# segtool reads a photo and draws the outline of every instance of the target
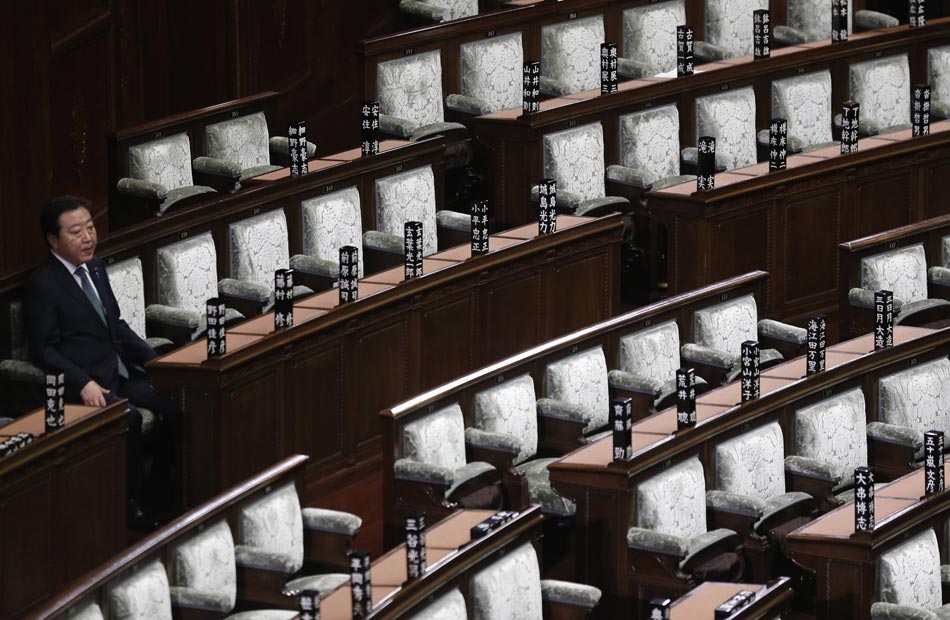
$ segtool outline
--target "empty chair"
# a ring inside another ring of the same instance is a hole
[[[787,0],[787,24],[773,27],[773,37],[775,41],[784,45],[792,45],[832,38],[832,15],[830,3],[823,0]],[[896,26],[900,23],[897,19],[883,13],[867,10],[852,12],[852,0],[848,1],[848,32],[852,32],[852,26],[862,30],[872,30]]]
[[[522,105],[522,83],[524,58],[521,32],[470,42],[459,45],[460,65],[460,94],[449,94],[446,98],[446,105],[449,109],[476,115],[482,115],[507,109],[518,108]]]
[[[742,539],[734,531],[722,528],[708,532],[706,518],[706,487],[703,467],[698,458],[694,456],[639,484],[636,489],[634,510],[635,522],[626,533],[634,577],[644,598],[651,598],[650,588],[659,588],[656,595],[669,593],[666,589],[671,578],[677,584],[677,593],[688,591],[695,581],[701,581],[707,578],[719,581],[739,579],[743,570]],[[718,568],[710,566],[714,561]]]
[[[821,71],[773,81],[772,86],[771,118],[785,118],[788,124],[788,153],[795,153],[823,148],[835,144],[832,132],[833,120],[831,107],[832,97],[831,71]],[[769,141],[769,131],[765,130],[759,134],[759,142],[767,145]]]
[[[766,579],[772,572],[771,568],[781,556],[769,539],[782,538],[784,534],[798,527],[810,518],[816,502],[811,496],[801,492],[786,492],[783,433],[780,424],[774,422],[721,443],[715,447],[715,490],[708,491],[706,496],[707,506],[712,512],[710,523],[745,521],[738,533],[747,538],[746,553],[752,567],[753,579]]]
[[[547,467],[556,458],[537,458],[539,447],[539,432],[538,415],[549,415],[540,410],[536,398],[533,379],[526,374],[475,394],[475,427],[466,431],[466,443],[483,451],[499,453],[498,461],[505,463],[502,473],[513,508],[519,509],[533,503],[541,504],[545,512],[561,516],[573,514],[575,509],[574,503],[556,492],[551,485]]]
[[[4,387],[5,398],[12,412],[24,412],[43,405],[44,399],[45,372],[31,361],[25,330],[22,302],[18,300],[11,300],[7,306],[8,333],[9,340],[4,343],[7,347],[6,354],[0,361],[0,385]]]
[[[626,9],[623,13],[623,39],[622,56],[618,62],[618,71],[621,76],[628,78],[641,78],[676,71],[677,67],[677,27],[686,24],[685,0],[669,0],[645,6]]]
[[[191,149],[188,134],[184,132],[130,147],[128,169],[130,177],[119,179],[117,186],[118,193],[126,199],[139,200],[158,216],[178,202],[189,197],[216,191],[211,187],[204,185],[195,185],[193,179]]]
[[[605,42],[604,22],[602,16],[595,16],[542,27],[542,50],[540,86],[542,93],[553,96],[561,96],[593,89],[600,87],[600,45]]]
[[[395,461],[394,468],[397,488],[401,486],[408,489],[422,485],[428,490],[420,494],[407,492],[406,496],[423,496],[439,502],[436,508],[446,513],[459,507],[466,496],[497,484],[500,474],[491,464],[480,461],[469,462],[466,458],[466,430],[462,412],[458,404],[453,404],[406,424],[403,430],[403,456]]]
[[[112,264],[106,267],[107,276],[118,303],[122,318],[137,335],[145,340],[154,349],[158,351],[169,348],[174,343],[170,339],[163,337],[146,338],[146,327],[147,311],[144,298],[144,280],[141,260],[136,257]],[[168,321],[169,317],[161,312],[153,310],[149,319],[158,323],[165,322],[168,327],[175,327],[177,323]]]
[[[211,160],[202,162],[203,166],[213,166],[221,170],[230,170],[238,181],[277,170],[283,167],[276,161],[272,162],[272,153],[277,158],[286,160],[289,156],[289,140],[287,136],[270,137],[264,112],[258,112],[205,126],[205,157],[197,160]],[[315,153],[315,145],[307,141],[308,157]],[[200,164],[196,161],[196,167]]]
[[[910,128],[911,124],[911,94],[910,73],[907,53],[849,65],[849,98],[860,103],[859,132],[864,136]],[[836,118],[836,125],[840,125],[840,114]]]
[[[893,249],[879,254],[861,259],[861,286],[849,290],[848,298],[851,306],[869,313],[873,313],[875,291],[888,290],[893,292],[896,315],[895,323],[911,325],[930,320],[935,313],[945,316],[950,316],[950,304],[947,300],[928,297],[928,284],[933,277],[940,277],[940,269],[932,269],[933,276],[929,276],[924,248],[922,244]]]
[[[878,421],[868,424],[869,434],[873,437],[879,437],[891,444],[901,445],[916,452],[922,447],[924,433],[931,430],[939,430],[950,436],[950,361],[943,358],[883,377],[879,380],[879,402]]]
[[[356,186],[305,200],[301,203],[303,234],[302,253],[311,257],[312,272],[325,278],[324,288],[332,285],[339,275],[339,249],[345,246],[352,246],[358,248],[358,274],[361,279],[364,274],[363,263],[361,209],[360,195]]]
[[[878,596],[880,601],[871,605],[871,620],[937,620],[950,616],[950,604],[943,604],[943,592],[950,584],[950,566],[941,565],[940,550],[935,532],[931,527],[881,555],[878,561]]]
[[[695,176],[681,174],[681,159],[679,133],[680,129],[679,114],[675,103],[655,108],[620,116],[620,164],[608,166],[606,173],[608,180],[644,190],[659,190],[693,180]]]
[[[694,50],[697,59],[705,62],[752,54],[754,45],[753,36],[753,11],[770,8],[768,0],[705,0],[705,36],[703,41],[695,41]]]
[[[716,141],[716,162],[727,170],[741,168],[753,165],[757,162],[757,151],[755,122],[756,116],[756,104],[754,91],[751,86],[727,92],[697,98],[695,103],[696,135],[714,137]],[[683,161],[695,166],[698,162],[698,151],[694,146],[682,150]]]
[[[447,21],[478,15],[478,0],[400,0],[399,5],[400,11],[406,14],[432,21],[439,22]]]
[[[950,46],[943,46],[928,50],[928,68],[929,82],[932,89],[931,98],[931,114],[938,119],[945,119],[950,118]]]
[[[380,127],[383,132],[403,138],[417,140],[436,134],[456,129],[466,130],[462,124],[444,122],[441,55],[439,50],[428,52],[379,63],[377,67],[377,96],[380,106]]]
[[[701,366],[719,369],[728,381],[735,379],[740,371],[741,344],[746,341],[760,341],[760,367],[766,367],[784,359],[783,353],[767,347],[778,345],[791,351],[797,351],[804,345],[807,334],[805,329],[796,327],[768,319],[758,320],[757,306],[753,295],[747,295],[693,312],[693,337],[695,342],[682,346],[681,355],[691,365],[698,366],[697,373],[703,372]],[[716,377],[705,379],[714,385],[719,383]]]
[[[545,617],[584,617],[582,610],[589,611],[597,605],[601,596],[600,590],[592,586],[556,580],[541,580],[537,555],[529,542],[504,555],[487,567],[476,573],[471,579],[472,620],[541,620]]]
[[[137,570],[108,587],[105,595],[106,607],[104,616],[113,620],[172,620],[172,615],[169,585],[165,568],[159,560],[152,560]]]
[[[596,439],[608,427],[610,403],[609,386],[610,380],[603,349],[596,347],[570,356],[548,365],[546,369],[546,398],[538,403],[539,412],[551,414],[559,414],[565,417],[575,417],[577,421],[585,424],[582,431],[588,441]]]
[[[543,164],[545,177],[554,179],[557,184],[557,209],[579,215],[585,215],[622,209],[630,204],[626,198],[606,196],[606,172],[604,162],[604,143],[603,128],[600,122],[589,124],[545,135],[543,139]],[[532,198],[537,201],[537,186],[532,189]]]
[[[411,616],[411,620],[467,620],[467,608],[465,599],[457,587],[447,593],[441,596],[421,610],[415,613]]]

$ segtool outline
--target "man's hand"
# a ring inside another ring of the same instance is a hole
[[[80,394],[82,400],[85,405],[90,406],[103,407],[107,405],[106,395],[110,393],[110,390],[105,389],[98,385],[94,380],[90,380],[84,387]]]

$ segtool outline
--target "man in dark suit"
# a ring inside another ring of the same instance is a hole
[[[149,382],[143,364],[157,356],[155,351],[123,321],[102,261],[95,257],[97,238],[87,199],[65,195],[55,199],[41,211],[41,225],[51,251],[31,275],[25,292],[26,325],[31,355],[40,367],[65,374],[66,401],[101,407],[119,398],[129,399],[129,430],[128,441],[130,497],[129,516],[132,527],[149,529],[155,522],[143,512],[142,500],[146,485],[150,494],[161,493],[166,489],[153,488],[153,481],[167,480],[171,463],[170,433],[173,411],[170,401],[156,392]],[[142,419],[139,407],[150,410],[156,418],[153,433],[154,459],[149,481],[144,480]]]

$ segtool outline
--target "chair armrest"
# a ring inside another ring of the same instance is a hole
[[[869,10],[859,10],[854,13],[853,22],[855,29],[868,30],[873,30],[894,27],[899,25],[899,19],[880,12]]]
[[[589,413],[582,407],[560,400],[548,398],[542,398],[537,400],[537,413],[543,417],[566,420],[580,424],[586,425],[590,423],[591,417]]]
[[[945,119],[950,118],[950,102],[939,101],[937,100],[932,100],[931,105],[931,115],[938,118]]]
[[[877,602],[872,604],[871,609],[871,620],[940,620],[936,613],[919,608],[882,602]]]
[[[117,190],[120,194],[144,199],[160,201],[164,200],[167,196],[167,189],[162,185],[157,183],[130,178],[121,178],[117,184]]]
[[[688,541],[688,553],[680,563],[680,569],[687,573],[691,573],[693,568],[699,566],[712,559],[729,552],[741,554],[742,539],[736,532],[725,528],[720,528],[698,535]]]
[[[232,179],[236,181],[240,179],[242,170],[241,166],[237,163],[226,160],[203,156],[194,159],[192,163],[193,169],[197,172],[217,177]]]
[[[773,28],[772,33],[773,39],[784,46],[790,46],[808,42],[808,36],[802,30],[786,25],[781,25]]]
[[[159,304],[153,304],[146,307],[145,312],[146,321],[177,327],[186,328],[194,331],[199,329],[201,323],[200,318],[200,313],[197,311]]]
[[[873,120],[862,117],[859,120],[859,124],[858,131],[860,136],[867,137],[878,135],[881,131],[882,128],[880,124]],[[838,135],[840,138],[840,132],[842,127],[843,121],[842,115],[840,113],[834,116],[833,122],[835,127],[838,131]]]
[[[950,286],[950,269],[940,266],[936,266],[928,268],[928,273],[929,283],[940,286]]]
[[[453,471],[454,481],[445,495],[451,498],[457,491],[461,490],[460,496],[463,496],[478,488],[497,483],[501,480],[500,470],[490,463],[482,461],[471,461]]]
[[[585,607],[591,609],[597,605],[602,595],[601,590],[592,586],[571,582],[558,580],[542,579],[540,583],[543,602]]]
[[[798,327],[770,319],[764,319],[759,321],[757,326],[759,335],[773,339],[794,344],[800,346],[804,345],[807,339],[807,329]]]
[[[720,350],[693,343],[687,343],[681,347],[681,357],[686,361],[697,364],[702,364],[725,370],[731,369],[737,361],[737,357]]]
[[[767,500],[765,509],[761,517],[754,527],[756,532],[763,535],[794,518],[812,514],[816,508],[815,498],[805,493],[792,491]]]
[[[576,210],[581,201],[580,197],[576,194],[564,189],[558,188],[556,192],[557,208],[557,212],[572,212]],[[539,204],[540,200],[540,190],[538,185],[533,185],[531,189],[531,199],[533,204]]]
[[[272,552],[258,548],[245,545],[235,545],[235,560],[238,566],[262,570],[280,572],[286,574],[291,574],[295,568],[295,564],[292,558],[285,554]]]
[[[786,139],[786,148],[788,154],[798,154],[802,152],[803,148],[802,141],[798,138],[789,134]],[[762,129],[757,134],[757,143],[759,147],[764,149],[767,151],[771,148],[770,139],[770,133],[769,129]]]
[[[471,230],[471,217],[470,215],[448,210],[441,210],[436,213],[437,226],[453,230],[468,232]]]
[[[866,427],[866,432],[869,439],[903,446],[917,450],[922,447],[922,438],[919,433],[909,428],[881,422],[869,422]]]
[[[446,14],[446,9],[427,3],[421,2],[417,0],[400,0],[399,5],[400,11],[436,22],[441,22],[445,20]]]
[[[466,126],[455,122],[437,122],[421,126],[417,126],[412,132],[409,139],[414,142],[422,140],[435,135],[446,134],[453,132],[458,132],[467,134],[468,130]]]
[[[559,97],[565,95],[572,94],[571,88],[565,83],[556,79],[541,75],[539,83],[539,88],[542,93],[549,96]]]
[[[335,278],[339,276],[339,268],[337,262],[322,259],[302,254],[290,256],[289,263],[290,267],[296,271],[306,274],[323,276]],[[332,272],[335,267],[337,272]]]
[[[5,359],[0,362],[0,379],[17,383],[31,384],[41,386],[45,384],[45,379],[46,375],[44,371],[29,361],[10,359]]]
[[[656,379],[641,376],[628,372],[617,369],[608,371],[608,382],[610,388],[617,388],[627,391],[650,395],[653,398],[657,398],[662,392],[666,384]]]
[[[738,55],[734,50],[712,44],[705,41],[694,41],[694,53],[696,58],[704,62],[710,62],[732,58]]]
[[[706,504],[708,509],[739,514],[752,517],[759,518],[765,511],[767,504],[765,501],[755,497],[742,495],[720,490],[712,490],[706,492]]]
[[[521,451],[522,445],[522,441],[518,438],[511,435],[470,427],[465,429],[465,441],[466,445],[478,448],[510,453],[512,457],[517,455]]]
[[[684,174],[680,175],[676,175],[655,180],[652,185],[652,191],[661,191],[666,188],[675,186],[683,183],[696,181],[696,176],[692,174]]]
[[[661,72],[656,66],[650,63],[643,62],[630,58],[619,57],[618,62],[618,74],[622,77],[630,79],[634,79],[654,76]]]
[[[288,157],[290,156],[290,145],[288,136],[274,136],[269,139],[269,149],[272,154]],[[308,158],[312,158],[316,153],[316,145],[308,140],[306,144]]]
[[[251,282],[241,281],[231,278],[226,278],[219,281],[218,286],[219,294],[223,296],[253,302],[259,304],[265,305],[271,301],[273,291],[267,286]]]
[[[193,588],[170,586],[169,591],[171,603],[174,607],[182,607],[190,609],[196,609],[227,613],[233,609],[234,602],[227,594],[207,591],[201,591]]]
[[[301,510],[304,528],[310,530],[329,532],[354,537],[359,533],[362,525],[362,518],[347,512],[318,508],[304,508]]]
[[[602,196],[581,201],[573,211],[573,215],[580,216],[597,216],[604,215],[615,212],[630,212],[631,203],[627,198],[618,196]]]
[[[817,501],[821,510],[826,511],[840,505],[841,501],[834,496],[835,489],[839,487],[841,478],[830,465],[812,458],[794,455],[788,455],[785,460],[786,488],[792,491],[807,493]]]
[[[785,469],[786,473],[792,472],[797,475],[801,475],[828,481],[834,484],[838,484],[841,479],[832,466],[826,463],[813,458],[795,455],[790,455],[785,458]]]
[[[689,540],[683,537],[667,534],[644,528],[633,527],[628,529],[626,538],[628,547],[632,549],[664,554],[684,558],[689,550]]]
[[[367,250],[371,250],[392,253],[402,255],[405,253],[404,246],[404,238],[399,236],[379,231],[371,230],[363,233],[363,243]]]
[[[477,116],[489,114],[495,111],[490,103],[479,98],[458,94],[449,94],[446,98],[446,107],[453,110]]]
[[[898,477],[913,470],[917,467],[916,458],[922,454],[922,433],[918,433],[911,429],[881,422],[869,422],[866,428],[868,440],[868,453],[869,465],[873,471],[883,476]]]
[[[402,479],[423,481],[429,483],[436,483],[449,487],[452,483],[454,479],[454,472],[450,468],[417,461],[405,458],[397,460],[394,464],[394,471],[396,478]]]
[[[649,191],[652,187],[652,183],[646,180],[650,175],[645,171],[620,165],[612,165],[607,167],[606,172],[606,178],[608,181]]]
[[[380,122],[380,130],[384,133],[397,136],[401,138],[407,139],[411,137],[413,131],[420,125],[412,121],[384,114],[380,114],[379,120]]]
[[[863,309],[870,310],[874,310],[874,301],[875,291],[856,287],[849,290],[848,296],[849,302],[851,306]],[[894,297],[893,303],[895,312],[899,311],[904,302]]]
[[[698,170],[698,158],[699,152],[697,147],[687,147],[681,150],[681,158],[683,163],[694,170]],[[732,159],[724,153],[716,153],[715,168],[716,172],[723,172],[732,168],[733,164]]]

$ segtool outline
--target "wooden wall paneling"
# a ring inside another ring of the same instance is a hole
[[[777,218],[780,234],[776,237],[780,244],[776,249],[776,254],[782,262],[782,269],[771,272],[773,279],[781,273],[781,281],[773,289],[779,292],[778,304],[787,305],[806,304],[818,297],[833,295],[837,289],[838,257],[836,246],[841,240],[842,195],[839,187],[816,188],[811,191],[796,191],[793,186],[785,199],[778,202],[779,217]]]
[[[265,364],[263,359],[259,365],[245,373],[238,373],[231,385],[224,390],[221,405],[222,409],[230,412],[228,418],[220,420],[217,431],[222,434],[223,440],[217,443],[222,447],[219,457],[224,487],[230,486],[259,472],[291,453],[286,437],[284,408],[286,400],[281,397],[285,389],[283,368],[281,364]]]
[[[481,325],[485,331],[483,338],[484,348],[481,363],[487,363],[516,353],[543,339],[542,290],[543,279],[540,272],[517,273],[511,277],[483,288],[480,293],[482,297],[481,305],[485,310]]]
[[[929,161],[922,165],[919,172],[918,189],[919,194],[922,198],[922,206],[923,212],[918,215],[919,220],[938,216],[946,212],[945,204],[948,196],[950,196],[950,149],[944,149],[936,153]]]
[[[893,161],[861,167],[849,187],[850,192],[854,199],[849,201],[853,208],[853,234],[847,238],[858,238],[877,233],[911,223],[916,215],[914,166],[911,157],[903,157],[904,162]]]
[[[477,284],[470,280],[457,287],[460,293],[437,305],[424,304],[413,318],[418,321],[419,347],[425,354],[426,363],[419,368],[419,389],[425,390],[449,381],[477,365],[478,351],[484,340],[479,328],[479,319],[477,309]]]
[[[346,393],[345,383],[349,380],[345,372],[346,353],[342,338],[332,338],[327,340],[309,354],[303,352],[287,362],[287,387],[292,411],[308,413],[305,415],[295,415],[292,420],[293,452],[310,455],[312,464],[316,465],[343,457],[345,446],[344,434],[347,404],[342,396]]]
[[[35,576],[45,573],[53,564],[52,560],[56,552],[52,538],[53,477],[49,467],[37,471],[27,478],[5,488],[0,497],[0,531],[4,533],[0,552],[0,617],[9,618],[17,616],[27,608],[41,601],[48,593],[51,586]],[[55,585],[62,585],[62,574],[50,575]]]
[[[375,445],[379,440],[377,412],[392,403],[404,399],[410,392],[409,378],[410,368],[409,349],[410,345],[409,320],[404,313],[393,319],[376,322],[368,321],[361,325],[354,325],[353,343],[354,359],[353,372],[350,376],[361,385],[356,416],[348,417],[346,435],[352,443],[352,454],[370,442]]]
[[[736,274],[757,270],[773,272],[777,270],[770,263],[774,241],[772,237],[771,221],[772,201],[765,201],[758,204],[745,203],[741,210],[736,210],[715,218],[711,225],[715,230],[716,242],[708,248],[709,253],[707,260],[710,265],[706,275],[709,281],[723,280]]]
[[[546,298],[547,308],[544,314],[544,339],[551,339],[589,325],[592,317],[602,320],[611,317],[618,301],[610,299],[610,278],[615,278],[619,270],[619,260],[613,260],[611,248],[599,248],[562,261],[553,262],[544,270],[545,290],[550,291]]]

